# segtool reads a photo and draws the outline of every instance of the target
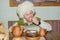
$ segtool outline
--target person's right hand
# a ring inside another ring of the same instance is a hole
[[[37,25],[39,24],[39,22],[37,18],[35,17],[33,17],[32,22]]]

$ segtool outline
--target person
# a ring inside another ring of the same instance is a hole
[[[48,23],[43,21],[43,20],[41,20],[41,18],[35,17],[36,13],[33,3],[29,1],[25,1],[24,2],[18,5],[18,7],[17,7],[17,12],[19,14],[18,17],[20,17],[20,19],[22,19],[22,21],[20,22],[20,25],[21,23],[25,25],[21,25],[22,28],[24,27],[24,32],[28,30],[37,30],[39,32],[41,30],[44,30],[40,32],[42,34],[45,35],[46,31],[51,31],[52,30],[52,26]],[[18,25],[19,21],[14,24],[14,25],[12,25],[12,27],[9,28],[10,32],[12,32],[12,28],[13,28],[13,26],[15,26]],[[41,40],[45,40],[44,36],[42,36],[40,37]],[[20,16],[19,15],[20,15]],[[23,29],[22,29],[23,30]]]
[[[9,33],[8,29],[4,28],[4,26],[2,22],[0,22],[0,40],[9,40]]]

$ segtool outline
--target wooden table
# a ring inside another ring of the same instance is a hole
[[[50,31],[52,32],[47,32],[46,37],[45,35],[46,40],[60,40],[60,34],[58,32]],[[12,38],[13,38],[11,34],[10,33],[10,38],[8,39],[12,40]]]
[[[52,32],[48,32],[45,37],[46,37],[46,40],[60,40],[60,34],[58,32],[50,31]]]

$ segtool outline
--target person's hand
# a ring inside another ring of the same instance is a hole
[[[37,18],[35,16],[32,20],[33,23],[37,25],[38,25],[39,22]]]

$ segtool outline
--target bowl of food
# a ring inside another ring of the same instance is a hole
[[[26,34],[25,36],[26,40],[39,40],[40,38],[40,37],[37,31],[35,30],[28,30],[27,29]]]

